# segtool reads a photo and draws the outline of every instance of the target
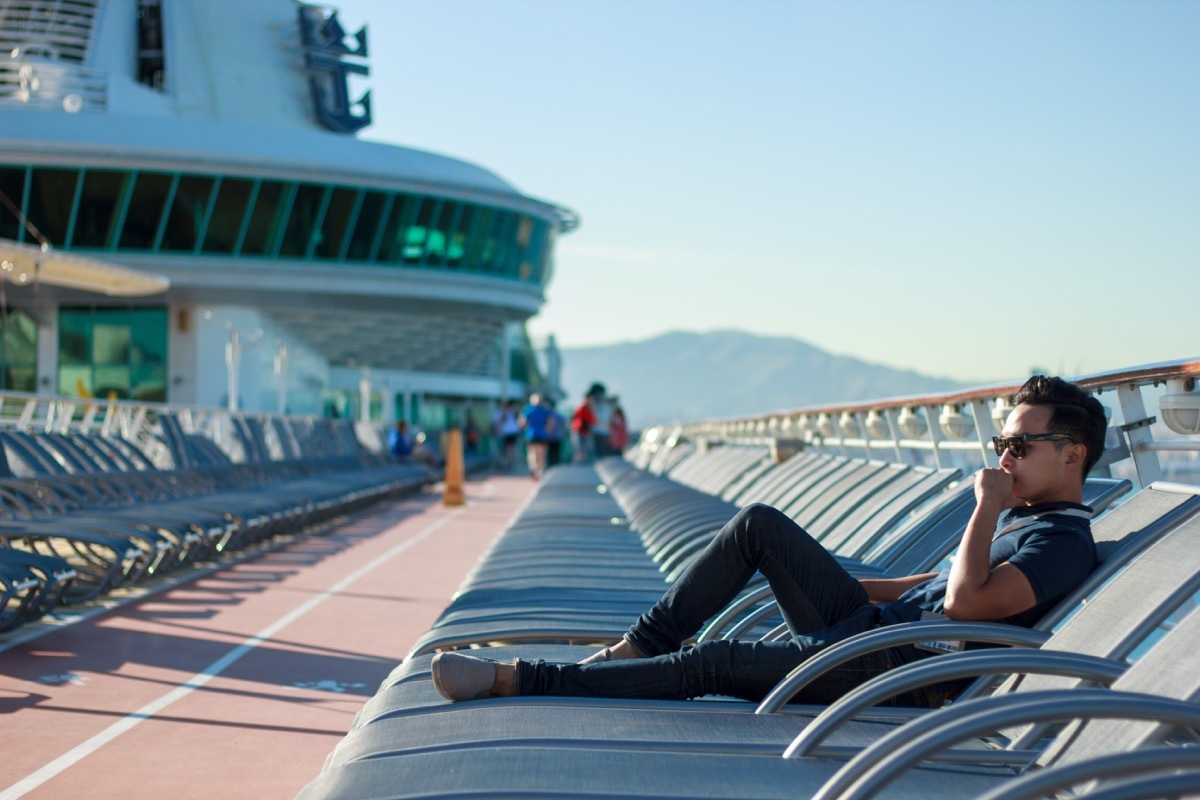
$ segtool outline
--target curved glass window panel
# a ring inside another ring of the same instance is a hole
[[[467,243],[466,267],[474,271],[484,271],[486,263],[485,255],[497,214],[494,209],[487,207],[481,207],[478,212],[473,229],[470,233]]]
[[[250,218],[241,252],[250,255],[262,255],[271,253],[277,236],[282,203],[287,185],[276,181],[264,181],[261,185]]]
[[[515,269],[507,269],[510,246],[515,234],[517,219],[515,214],[501,212],[498,217],[490,242],[490,251],[485,264],[488,271],[502,273],[511,272],[515,273]]]
[[[26,169],[22,167],[15,168],[0,168],[0,191],[6,200],[0,198],[0,238],[22,241],[24,237],[25,232],[16,211],[21,211],[25,190]]]
[[[222,180],[216,198],[201,248],[203,253],[230,254],[234,253],[253,189],[254,181],[233,178]]]
[[[120,207],[125,200],[131,173],[124,171],[112,171],[90,170],[84,173],[71,247],[111,248],[116,233],[114,229]]]
[[[533,220],[528,246],[524,250],[522,261],[522,279],[540,282],[542,273],[541,268],[542,256],[546,242],[546,235],[548,226],[543,220]]]
[[[417,215],[422,198],[399,194],[394,196],[391,208],[383,228],[380,248],[376,260],[381,262],[392,263],[400,261],[407,246],[406,232],[411,226],[411,220]]]
[[[314,253],[315,257],[322,259],[337,259],[341,252],[345,238],[349,235],[350,218],[359,194],[358,190],[339,187],[332,190]]]
[[[388,196],[383,192],[368,191],[364,195],[346,251],[346,260],[365,261],[371,258],[371,253],[381,221],[381,217],[387,204]]]
[[[119,247],[125,249],[140,249],[147,250],[153,248],[172,182],[171,175],[156,173],[139,173],[135,177],[128,208],[118,241]]]
[[[431,218],[425,256],[423,263],[430,266],[440,266],[445,263],[451,225],[458,213],[459,204],[450,202],[439,201],[438,206]]]
[[[477,206],[464,204],[460,208],[461,213],[452,233],[447,247],[446,264],[452,267],[462,267],[467,256],[468,239],[472,232],[480,210]]]
[[[553,280],[555,262],[553,256],[554,250],[556,243],[558,232],[556,227],[552,225],[547,225],[548,229],[545,247],[539,267],[540,281],[543,285],[547,285]]]
[[[301,184],[297,191],[279,250],[280,257],[302,258],[307,254],[312,237],[316,234],[320,215],[324,206],[326,191],[325,185]]]
[[[61,247],[65,245],[80,170],[45,169],[40,168],[33,171],[26,216],[51,245]],[[26,241],[37,241],[31,233],[26,234]]]
[[[407,264],[415,264],[423,261],[428,249],[431,230],[438,216],[443,205],[442,201],[431,198],[425,198],[421,204],[414,220],[407,225],[404,237],[403,262]]]
[[[161,250],[180,251],[191,251],[196,248],[205,217],[209,209],[215,182],[212,177],[185,175],[180,177],[169,215],[161,246]]]

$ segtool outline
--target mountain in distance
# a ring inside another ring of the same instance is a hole
[[[642,341],[600,346],[562,349],[562,380],[569,397],[562,404],[573,409],[592,382],[600,381],[612,396],[617,394],[633,429],[662,424],[751,415],[821,404],[935,393],[962,387],[959,382],[869,363],[847,356],[835,356],[797,339],[759,336],[735,330],[704,333],[673,332]]]

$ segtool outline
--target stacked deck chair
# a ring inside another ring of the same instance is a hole
[[[169,460],[161,469],[140,445],[117,436],[35,433],[9,429],[0,433],[0,577],[5,594],[0,627],[13,627],[43,614],[60,602],[86,599],[159,573],[216,557],[226,551],[247,547],[283,532],[293,532],[398,492],[416,489],[434,478],[423,467],[388,464],[361,451],[347,423],[300,421],[274,431],[282,458],[272,458],[267,433],[254,419],[235,420],[245,456],[238,464],[207,438],[186,432],[179,418],[165,413],[158,418],[163,438],[150,443]],[[24,570],[29,577],[18,581],[15,571]]]
[[[1200,729],[1200,675],[1192,659],[1200,641],[1200,614],[1187,615],[1200,584],[1200,505],[1196,488],[1158,484],[1140,492],[1101,521],[1125,529],[1092,581],[1044,620],[1059,628],[1052,634],[994,624],[916,623],[874,631],[843,644],[852,649],[873,636],[877,647],[895,645],[899,634],[910,640],[957,637],[1008,644],[1041,645],[1039,649],[967,651],[899,668],[867,684],[813,718],[818,709],[802,707],[771,713],[772,696],[753,714],[744,702],[599,700],[572,698],[509,698],[448,705],[437,696],[423,673],[429,663],[403,665],[360,715],[355,728],[329,758],[325,771],[300,796],[306,798],[523,796],[748,797],[900,797],[939,791],[953,797],[972,797],[1014,779],[1070,785],[1090,777],[1148,768],[1156,779],[1181,764],[1200,768],[1200,750],[1170,746],[1175,727]],[[986,697],[967,697],[935,712],[899,714],[869,707],[914,685],[992,674],[1015,675]],[[549,655],[544,648],[497,648],[496,657]],[[1045,725],[1078,718],[1100,719],[1056,733]],[[1007,748],[975,737],[999,733]],[[830,655],[833,647],[796,672]],[[1113,760],[1114,767],[1094,761],[1102,756]],[[1134,721],[1110,721],[1126,714]],[[857,753],[849,763],[837,758]]]

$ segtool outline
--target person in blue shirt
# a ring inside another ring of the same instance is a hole
[[[389,434],[388,447],[389,454],[396,460],[404,460],[412,456],[414,448],[414,441],[408,430],[408,423],[400,420]]]
[[[547,453],[549,437],[547,427],[552,421],[551,411],[544,405],[540,394],[535,393],[530,396],[529,403],[521,412],[521,422],[526,442],[527,461],[531,478],[536,481],[540,479],[547,465]]]
[[[1027,626],[1076,588],[1095,567],[1097,556],[1089,525],[1091,509],[1081,503],[1084,478],[1103,452],[1106,421],[1102,405],[1081,388],[1060,379],[1034,376],[1021,387],[1001,435],[993,439],[1000,467],[980,469],[974,480],[976,505],[950,570],[898,578],[856,578],[797,524],[778,510],[756,503],[739,512],[651,609],[640,617],[621,641],[574,665],[519,660],[506,665],[449,652],[433,659],[433,679],[440,693],[453,700],[520,694],[685,699],[714,693],[759,701],[791,670],[830,645],[866,630],[934,615],[956,620],[998,621]],[[756,571],[766,576],[792,635],[791,640],[766,642],[714,641],[680,649],[683,644],[745,587]],[[911,645],[873,653],[838,667],[805,688],[793,701],[826,704],[884,671],[932,654]],[[892,700],[899,705],[936,706],[943,698],[933,691],[918,690]]]
[[[562,462],[563,445],[568,429],[568,423],[564,416],[557,410],[555,401],[549,398],[543,398],[549,413],[549,417],[546,424],[547,436],[547,467],[552,467]]]

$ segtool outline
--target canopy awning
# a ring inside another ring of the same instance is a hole
[[[0,279],[22,286],[42,284],[91,292],[117,297],[147,296],[163,292],[171,285],[168,278],[115,265],[90,257],[17,242],[7,239],[0,239]]]

